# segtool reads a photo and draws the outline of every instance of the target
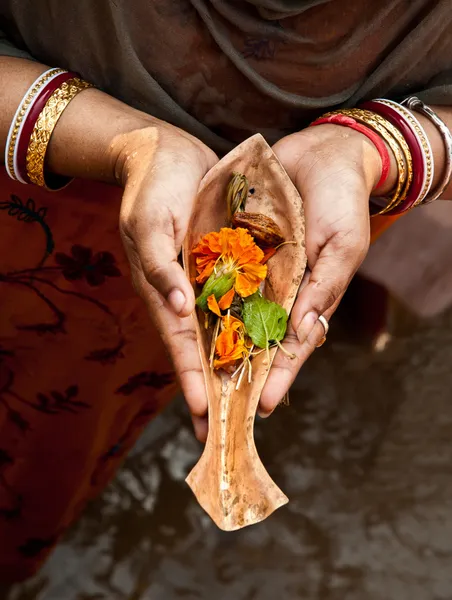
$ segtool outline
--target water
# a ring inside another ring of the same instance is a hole
[[[232,534],[219,531],[199,508],[183,480],[199,454],[182,401],[177,402],[149,428],[112,485],[88,510],[62,543],[40,575],[26,585],[15,588],[7,600],[276,600],[452,600],[452,313],[434,321],[414,328],[389,342],[384,351],[376,353],[364,344],[349,344],[347,332],[336,332],[302,371],[291,395],[291,406],[278,409],[272,418],[257,425],[256,439],[264,464],[291,501],[263,523]]]

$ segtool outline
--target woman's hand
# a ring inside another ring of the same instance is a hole
[[[177,259],[189,222],[193,204],[201,179],[217,160],[216,156],[198,140],[172,126],[160,123],[129,133],[114,142],[120,149],[116,163],[118,176],[125,188],[120,220],[122,237],[131,264],[134,286],[145,302],[171,356],[193,419],[197,438],[204,442],[207,435],[207,399],[192,320],[190,314],[194,308],[194,292]],[[292,361],[278,352],[261,400],[261,414],[270,414],[289,388],[299,369],[324,335],[323,326],[317,321],[320,315],[330,318],[367,251],[369,243],[369,196],[380,176],[381,162],[376,150],[363,134],[335,125],[322,125],[287,137],[276,144],[274,150],[303,197],[306,217],[306,244],[308,259],[308,272],[294,307],[285,343],[288,350],[298,357]]]
[[[207,399],[193,322],[190,316],[195,306],[194,291],[178,261],[178,255],[187,231],[195,198],[202,178],[218,159],[215,154],[195,138],[170,125],[158,122],[158,124],[128,133],[114,141],[113,152],[117,153],[116,165],[117,177],[125,187],[120,216],[120,231],[131,266],[134,287],[145,302],[149,312],[170,354],[192,416],[197,437],[204,441],[207,433]]]
[[[46,166],[49,171],[62,175],[120,184],[124,189],[120,220],[120,230],[131,266],[134,286],[145,302],[171,356],[193,418],[197,437],[205,439],[207,431],[207,399],[195,333],[190,315],[194,308],[194,292],[177,259],[190,220],[193,204],[201,179],[218,160],[214,153],[198,140],[177,128],[130,107],[94,88],[83,91],[71,102],[60,118],[51,138],[46,158]],[[0,91],[0,155],[5,146],[10,125],[18,105],[32,82],[49,67],[26,59],[0,57],[0,80],[9,82]]]
[[[324,337],[324,327],[318,319],[323,314],[328,321],[336,309],[351,280],[367,253],[370,235],[369,216],[369,197],[381,174],[381,160],[375,147],[363,134],[341,126],[328,124],[313,127],[287,137],[278,142],[273,149],[302,196],[306,221],[306,245],[308,269],[293,310],[285,344],[288,351],[296,354],[296,359],[291,360],[278,351],[261,399],[260,414],[265,417],[271,413],[290,387],[300,368]],[[393,182],[389,180],[379,192],[385,192],[391,188]]]

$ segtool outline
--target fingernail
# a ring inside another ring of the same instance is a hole
[[[170,293],[168,297],[168,301],[175,313],[178,314],[181,312],[185,305],[186,299],[183,293],[180,290],[176,289]]]
[[[269,417],[270,417],[273,412],[273,411],[266,412],[262,410],[258,410],[258,414],[260,418],[265,419]]]
[[[300,344],[303,344],[307,339],[309,335],[312,331],[318,319],[316,312],[311,311],[306,314],[302,320],[297,330],[297,336]]]

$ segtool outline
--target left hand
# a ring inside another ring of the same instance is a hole
[[[292,313],[284,345],[296,358],[291,360],[281,352],[277,353],[261,398],[259,413],[263,416],[269,416],[289,389],[302,365],[315,349],[324,336],[324,327],[318,319],[321,314],[329,321],[368,250],[370,238],[369,209],[369,197],[381,174],[381,160],[375,147],[363,134],[339,125],[325,124],[307,129],[284,138],[274,145],[273,149],[300,193],[304,206],[306,226],[306,247],[308,268]],[[386,193],[392,184],[391,177],[386,186],[378,192]]]

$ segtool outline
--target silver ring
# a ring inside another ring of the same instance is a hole
[[[326,318],[322,315],[317,319],[321,322],[321,323],[324,329],[324,336],[326,337],[327,333],[328,335],[329,328],[329,324]]]
[[[317,345],[317,348],[321,347],[325,342],[326,341],[326,337],[328,333],[329,329],[329,324],[326,318],[322,315],[320,316],[319,316],[318,320],[322,325],[324,329],[324,335],[320,341]]]

